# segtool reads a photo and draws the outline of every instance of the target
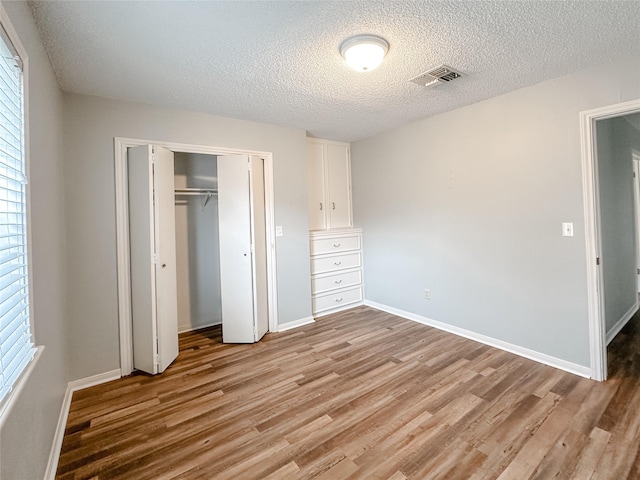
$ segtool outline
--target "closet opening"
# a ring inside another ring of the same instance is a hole
[[[212,155],[174,152],[175,227],[178,328],[179,333],[222,324],[218,211],[217,168],[217,157]]]
[[[125,376],[137,369],[153,374],[162,372],[177,356],[177,333],[221,324],[225,343],[252,343],[260,340],[265,333],[277,331],[277,298],[275,276],[275,231],[273,205],[272,157],[270,153],[116,138],[117,241],[121,372]]]

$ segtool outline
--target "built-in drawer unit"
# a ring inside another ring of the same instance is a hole
[[[329,311],[334,312],[345,307],[362,302],[362,286],[358,286],[336,292],[314,296],[313,301],[313,311],[319,313]]]
[[[337,289],[349,287],[362,284],[362,273],[360,269],[356,270],[336,273],[323,276],[319,275],[314,275],[312,278],[312,294],[318,294]]]
[[[313,274],[326,273],[350,268],[359,267],[361,266],[361,253],[359,252],[348,253],[344,254],[319,257],[312,257],[311,264],[311,269]]]
[[[311,271],[313,314],[318,316],[336,312],[363,303],[362,250],[362,233],[360,229],[341,229],[310,232]]]
[[[361,239],[360,235],[350,235],[348,236],[333,238],[312,238],[310,244],[310,249],[311,255],[317,255],[331,253],[338,253],[353,250],[361,250],[360,239]]]

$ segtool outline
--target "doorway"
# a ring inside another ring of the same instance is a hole
[[[277,307],[275,233],[273,190],[273,161],[271,152],[266,152],[163,142],[138,139],[115,138],[116,196],[116,214],[118,281],[118,299],[121,371],[123,376],[133,372],[133,347],[131,307],[132,303],[130,269],[131,261],[129,250],[128,171],[127,148],[150,144],[165,148],[175,153],[197,154],[228,158],[235,155],[258,159],[264,178],[264,196],[263,215],[265,232],[264,239],[266,255],[266,270],[263,277],[267,285],[268,306],[265,313],[268,320],[265,324],[271,332],[277,331]]]
[[[605,301],[606,292],[604,262],[605,246],[608,242],[603,227],[603,219],[609,206],[600,201],[607,185],[601,185],[599,176],[602,172],[598,160],[598,135],[597,126],[598,122],[638,113],[640,112],[640,100],[632,101],[582,112],[580,116],[582,151],[583,190],[585,214],[585,236],[587,260],[587,288],[590,346],[591,378],[600,381],[607,380],[607,344],[638,308],[638,299],[636,291],[635,301],[629,310],[618,318],[607,320]],[[632,227],[635,223],[635,218],[631,214],[625,218]],[[627,204],[634,210],[633,192]],[[629,161],[629,168],[633,170],[633,164]],[[634,189],[630,180],[628,187]],[[631,290],[637,290],[633,284]],[[607,307],[611,310],[611,301]],[[637,249],[637,244],[631,246]],[[630,256],[635,257],[635,251]]]

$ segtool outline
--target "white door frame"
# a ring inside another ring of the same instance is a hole
[[[607,379],[606,330],[605,325],[604,304],[602,296],[602,287],[603,283],[602,270],[599,266],[602,255],[601,246],[601,234],[597,164],[597,153],[595,123],[596,121],[640,112],[640,99],[603,107],[586,111],[580,112],[580,124],[583,184],[583,196],[585,215],[585,236],[587,263],[587,286],[591,371],[591,376],[594,380],[603,381]]]
[[[632,153],[632,157],[634,177],[633,181],[634,201],[635,238],[636,244],[636,267],[637,271],[636,280],[636,290],[640,295],[640,152],[633,150]]]
[[[117,281],[121,376],[125,376],[133,372],[132,328],[129,242],[128,184],[127,163],[127,148],[143,145],[157,145],[175,152],[215,155],[241,154],[248,155],[257,155],[264,159],[265,202],[266,222],[268,292],[269,310],[269,331],[273,332],[277,331],[277,288],[275,226],[273,176],[273,153],[257,151],[149,140],[114,137],[115,170],[116,216]]]

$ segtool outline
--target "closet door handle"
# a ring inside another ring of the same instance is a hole
[[[332,209],[335,210],[336,209],[335,202],[332,202]]]
[[[336,248],[340,247],[341,244],[339,243],[335,243],[334,242],[333,247],[337,247]]]
[[[335,300],[336,302],[340,302],[344,299],[341,297],[337,298]]]
[[[335,285],[336,284],[338,284],[342,283],[342,279],[338,279],[340,280],[334,280]]]
[[[162,264],[162,268],[166,268],[167,264],[166,266],[166,262],[165,264]]]
[[[323,205],[324,204],[320,203],[320,210],[323,210]]]
[[[338,262],[334,262],[334,265],[338,266],[341,265],[342,262],[340,261],[336,261]]]

